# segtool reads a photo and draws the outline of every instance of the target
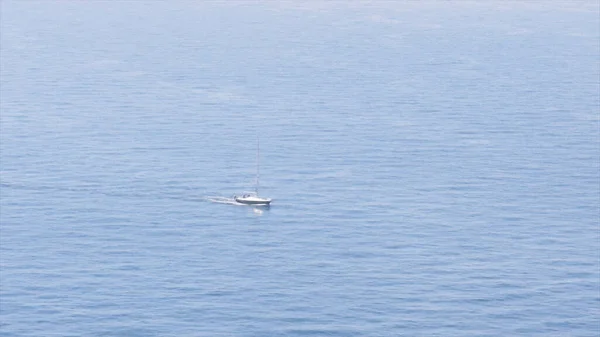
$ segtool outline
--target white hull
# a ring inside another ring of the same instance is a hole
[[[239,203],[250,205],[270,205],[272,199],[268,198],[263,198],[256,196],[245,196],[241,197],[234,197],[234,200]]]

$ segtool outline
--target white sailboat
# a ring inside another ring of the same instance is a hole
[[[234,196],[234,200],[239,203],[250,205],[259,206],[269,206],[272,200],[273,199],[261,197],[258,194],[259,188],[260,166],[260,143],[258,138],[257,140],[257,160],[256,158],[257,164],[256,173],[255,192],[245,192],[242,196],[238,197],[239,196]]]

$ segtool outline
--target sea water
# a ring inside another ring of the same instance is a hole
[[[597,1],[357,1],[347,2],[313,1],[6,1],[1,2],[0,170],[0,335],[7,336],[599,336],[600,332],[600,255],[599,6]],[[257,136],[260,140],[260,195],[275,199],[269,209],[234,205],[230,196],[254,189]]]

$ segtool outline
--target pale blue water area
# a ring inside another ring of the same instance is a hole
[[[1,62],[0,335],[11,336],[600,336],[600,87],[600,6],[597,1],[489,1],[442,2],[224,1],[1,1]],[[253,187],[257,134],[261,142],[261,195],[275,199],[270,209],[256,210],[250,207],[210,202],[211,197],[228,197]]]

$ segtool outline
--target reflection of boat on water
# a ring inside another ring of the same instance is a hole
[[[239,203],[244,204],[258,206],[269,206],[272,200],[272,199],[268,198],[260,197],[258,193],[259,187],[260,167],[259,163],[260,159],[260,144],[257,138],[257,160],[256,175],[255,192],[246,192],[240,197],[234,195],[234,200]]]

